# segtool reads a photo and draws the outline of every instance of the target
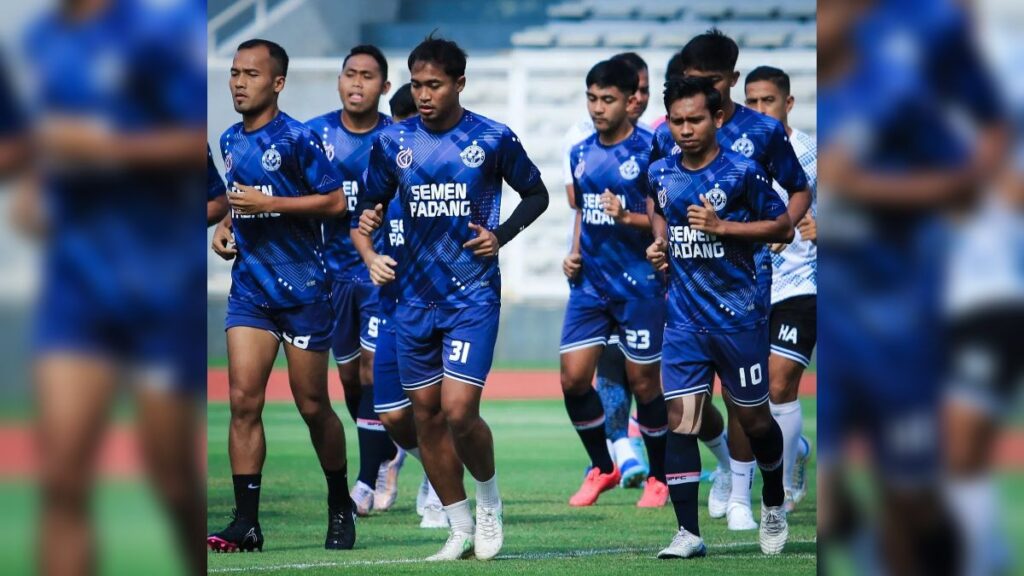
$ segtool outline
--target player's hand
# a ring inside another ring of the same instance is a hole
[[[369,266],[369,271],[370,277],[373,283],[378,286],[382,286],[395,280],[396,276],[394,268],[397,266],[397,262],[389,256],[385,255],[377,255],[371,262]]]
[[[768,243],[768,247],[771,252],[778,254],[785,250],[788,245],[787,243]]]
[[[581,255],[577,252],[568,254],[563,261],[563,272],[568,279],[573,280],[579,273],[582,267],[582,262]]]
[[[646,257],[657,271],[664,271],[668,269],[667,248],[667,243],[664,238],[659,237],[646,249]]]
[[[808,213],[801,219],[797,225],[797,229],[799,232],[802,239],[817,243],[816,242],[817,238],[816,220]]]
[[[688,207],[687,212],[688,221],[691,227],[697,230],[717,235],[722,233],[723,225],[716,212],[705,196],[702,193],[699,197],[703,205],[692,205]]]
[[[381,227],[383,219],[383,204],[376,204],[373,210],[364,210],[359,218],[358,224],[359,232],[365,236],[370,237],[373,232]]]
[[[212,249],[217,255],[226,260],[232,260],[238,253],[235,243],[234,237],[231,227],[225,224],[225,221],[221,221],[215,228],[213,236]]]
[[[227,194],[228,202],[237,214],[248,215],[273,212],[273,208],[274,197],[263,194],[260,190],[253,187],[241,184],[237,182],[232,182],[233,188]]]
[[[603,207],[604,213],[612,217],[618,223],[627,213],[618,197],[606,188],[600,197],[601,206]]]
[[[463,245],[464,248],[472,250],[474,255],[480,257],[493,257],[498,254],[499,246],[497,238],[492,232],[481,226],[471,222],[469,222],[469,228],[478,235]]]

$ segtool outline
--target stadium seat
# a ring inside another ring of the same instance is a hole
[[[793,33],[792,41],[791,42],[793,46],[805,48],[812,48],[816,47],[817,32],[816,27],[813,25],[803,26]]]
[[[651,1],[641,4],[638,14],[638,18],[652,20],[675,20],[680,18],[685,10],[683,2],[669,0],[663,1]]]
[[[637,47],[646,45],[649,35],[646,31],[639,30],[635,31],[631,30],[627,27],[619,31],[611,31],[604,34],[604,45],[611,47]]]
[[[592,4],[591,11],[591,18],[603,20],[630,20],[638,11],[639,7],[638,3],[625,0],[617,0],[613,2],[596,2]]]
[[[555,38],[555,34],[549,30],[541,28],[533,28],[521,31],[512,34],[511,39],[513,46],[520,47],[541,48],[553,45]]]
[[[779,13],[780,17],[792,19],[814,19],[816,16],[816,4],[815,0],[780,0]]]
[[[591,10],[590,6],[582,2],[570,2],[566,3],[552,5],[547,7],[547,15],[553,19],[573,19],[578,20],[586,18],[590,14]]]
[[[731,12],[731,6],[727,3],[718,0],[716,1],[703,1],[694,3],[690,8],[690,13],[700,18],[712,20],[720,20],[726,18]]]
[[[785,46],[790,33],[786,29],[766,27],[764,30],[756,31],[750,31],[743,34],[741,44],[746,48],[771,49],[781,48]]]
[[[736,18],[765,19],[769,19],[778,12],[778,6],[777,2],[757,0],[740,1],[732,2],[732,16]]]
[[[560,31],[557,36],[558,45],[565,47],[597,47],[600,43],[600,34],[598,31],[588,27],[581,27],[574,29]]]

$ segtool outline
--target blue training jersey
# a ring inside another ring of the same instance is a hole
[[[225,194],[226,190],[225,184],[218,171],[214,163],[211,149],[208,144],[207,196],[207,201],[213,200]]]
[[[668,230],[669,288],[667,326],[693,331],[727,333],[749,329],[767,321],[767,311],[759,303],[758,277],[763,273],[755,264],[756,243],[721,237],[690,229],[686,211],[690,205],[702,205],[699,197],[702,193],[715,209],[720,219],[741,222],[775,219],[787,210],[764,171],[757,163],[722,148],[720,152],[705,168],[694,171],[681,166],[681,155],[674,155],[651,164],[648,175],[650,188],[655,196],[655,210],[666,218]]]
[[[404,223],[402,217],[402,204],[400,200],[393,200],[388,206],[379,236],[382,241],[378,253],[392,257],[398,264],[396,268],[396,278],[402,274],[402,267],[406,260]],[[398,281],[393,281],[379,288],[379,306],[382,316],[393,316],[400,293]]]
[[[626,139],[612,146],[602,145],[596,132],[572,147],[570,153],[570,165],[577,208],[580,212],[580,250],[583,268],[576,280],[570,281],[571,288],[592,295],[613,300],[647,299],[664,296],[664,285],[660,274],[656,273],[646,259],[646,249],[653,241],[652,233],[628,225],[616,223],[601,207],[601,195],[607,189],[616,195],[627,210],[634,213],[645,214],[648,182],[646,176],[653,134],[637,127]]]
[[[326,276],[321,218],[270,213],[243,215],[233,213],[234,234],[239,254],[234,261],[230,296],[273,308],[285,308],[327,299],[330,292]],[[276,117],[263,127],[247,133],[240,122],[225,131],[221,138],[221,147],[229,181],[256,187],[269,196],[296,197],[312,194],[326,194],[341,187],[341,177],[327,157],[318,135],[310,128],[280,111]]]
[[[418,116],[388,127],[381,131],[373,147],[365,187],[366,198],[375,203],[388,203],[398,188],[397,200],[402,202],[405,242],[417,249],[409,251],[399,279],[401,303],[413,305],[441,305],[459,308],[500,302],[500,275],[497,258],[479,258],[462,245],[477,236],[468,226],[471,222],[492,231],[498,227],[503,179],[516,191],[525,192],[540,183],[540,172],[528,157],[519,138],[506,126],[465,109],[459,122],[446,132],[435,132],[425,127]]]
[[[367,133],[354,133],[345,128],[341,121],[341,109],[307,120],[306,125],[321,138],[327,156],[342,176],[342,188],[347,199],[348,211],[343,217],[324,220],[324,234],[327,268],[331,278],[335,280],[369,282],[369,273],[352,243],[350,233],[351,214],[355,212],[357,198],[369,161],[372,144],[379,131],[393,123],[390,117],[380,113],[377,125]]]

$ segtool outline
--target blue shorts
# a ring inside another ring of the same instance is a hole
[[[325,300],[295,307],[277,309],[260,306],[247,301],[229,297],[225,325],[225,330],[235,327],[248,327],[267,330],[277,338],[299,349],[315,351],[324,351],[330,349],[333,324],[333,310],[330,302]]]
[[[456,308],[421,307],[399,304],[395,314],[398,349],[403,350],[398,361],[402,385],[405,390],[413,390],[439,383],[444,376],[479,387],[483,387],[491,367],[499,323],[500,304],[493,304]]]
[[[369,282],[344,281],[335,280],[332,284],[332,301],[334,308],[336,323],[331,347],[337,363],[342,365],[359,357],[362,347],[371,352],[376,349],[379,329],[378,298],[378,288]]]
[[[763,324],[750,330],[734,333],[704,333],[665,327],[665,352],[662,364],[662,379],[665,400],[701,393],[711,394],[715,372],[721,378],[723,386],[737,405],[747,407],[758,406],[768,401],[769,393],[768,362],[769,351],[768,324]]]
[[[402,409],[411,406],[411,402],[406,395],[401,385],[398,362],[395,325],[393,319],[382,315],[379,325],[379,332],[373,366],[374,383],[373,390],[374,410],[378,414]]]
[[[650,364],[661,360],[666,302],[663,297],[620,301],[605,300],[579,291],[573,291],[570,296],[564,319],[560,345],[560,354],[593,346],[603,346],[609,343],[609,337],[617,335],[620,348],[627,359],[636,364]]]

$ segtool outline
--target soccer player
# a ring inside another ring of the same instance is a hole
[[[519,139],[508,127],[462,108],[458,97],[465,85],[466,54],[454,42],[429,36],[412,51],[408,59],[413,94],[420,115],[383,130],[374,145],[361,206],[360,230],[368,235],[379,225],[397,187],[406,244],[412,248],[397,269],[384,269],[374,280],[383,284],[398,279],[399,297],[394,315],[402,385],[412,401],[418,440],[425,469],[443,504],[451,525],[450,536],[441,550],[427,560],[456,560],[475,553],[478,559],[493,559],[503,543],[502,504],[497,485],[491,431],[479,414],[480,399],[491,364],[497,334],[500,299],[499,250],[547,209],[548,195],[535,165],[528,158]],[[502,179],[523,197],[507,221],[498,226]],[[462,483],[463,462],[477,482],[476,527]]]
[[[211,226],[221,221],[227,213],[228,205],[226,194],[226,186],[213,161],[212,152],[208,144],[207,147],[208,156],[207,165],[207,225]]]
[[[630,410],[631,401],[625,368],[625,357],[619,347],[618,335],[613,334],[604,348],[597,365],[597,383],[595,388],[600,396],[606,417],[605,428],[610,452],[621,473],[620,484],[624,487],[639,487],[648,476],[649,470],[643,461],[642,455],[634,447],[629,436]],[[622,60],[636,69],[638,76],[638,84],[635,96],[628,109],[628,120],[640,130],[650,131],[640,120],[649,103],[649,72],[646,62],[634,52],[616,54],[611,60]],[[572,170],[570,163],[573,145],[577,144],[595,132],[594,123],[588,114],[587,119],[570,126],[564,138],[563,167],[564,182],[570,208],[576,209]],[[569,270],[578,264],[577,259],[563,261],[563,269],[569,277]]]
[[[569,500],[571,506],[591,506],[601,493],[617,485],[622,475],[606,449],[605,412],[598,395],[591,385],[598,360],[610,334],[618,333],[631,392],[637,397],[638,418],[648,453],[650,474],[638,507],[662,507],[669,496],[664,480],[664,447],[667,416],[658,378],[664,310],[664,281],[660,274],[652,272],[643,255],[650,240],[650,222],[646,215],[646,182],[643,177],[651,147],[650,132],[635,129],[627,112],[634,101],[638,81],[636,69],[622,61],[610,60],[596,64],[585,79],[588,107],[596,132],[573,147],[571,160],[576,211],[573,247],[564,264],[571,288],[561,338],[561,382],[567,412],[593,464],[581,487]]]
[[[289,383],[298,409],[306,423],[328,486],[328,526],[325,549],[351,549],[355,540],[353,504],[348,494],[344,430],[330,403],[327,385],[327,359],[333,325],[329,280],[325,271],[322,219],[346,214],[341,175],[327,157],[318,134],[278,109],[277,100],[286,83],[288,57],[281,45],[255,38],[239,45],[233,61],[229,83],[235,109],[243,119],[222,134],[221,150],[233,190],[228,195],[232,210],[215,232],[213,250],[226,259],[234,259],[225,328],[227,333],[231,418],[228,441],[236,505],[235,517],[228,527],[207,537],[208,546],[215,551],[260,550],[264,544],[258,513],[266,446],[261,416],[267,382],[282,340],[288,364]]]
[[[720,145],[754,160],[789,194],[788,211],[792,222],[798,222],[807,211],[811,197],[803,171],[781,123],[733,101],[730,91],[740,77],[735,68],[739,49],[734,41],[717,29],[712,29],[688,42],[680,52],[677,67],[684,75],[708,78],[720,93],[724,117],[723,125],[717,132]],[[714,477],[714,483],[709,501],[709,514],[714,518],[726,516],[730,530],[751,530],[757,527],[751,508],[750,494],[756,467],[754,455],[737,418],[735,406],[727,389],[724,395],[728,412],[728,434],[723,431],[719,411],[712,406],[706,407],[701,440],[720,443],[724,433],[728,444],[730,479],[726,481],[720,465]],[[760,299],[758,303],[768,315],[770,308],[772,274],[770,252],[764,245],[758,252]],[[666,124],[655,129],[655,144],[651,159],[664,157],[679,150]]]
[[[411,402],[402,387],[399,374],[394,313],[399,293],[397,283],[385,283],[379,290],[379,332],[373,366],[374,374],[373,407],[385,429],[398,446],[417,459],[421,460]],[[352,220],[351,241],[371,274],[384,270],[381,266],[394,266],[404,259],[405,240],[401,201],[391,201],[381,229],[377,234],[379,242],[375,242],[358,231],[358,219]],[[425,474],[417,495],[416,510],[421,517],[420,528],[448,528],[448,522],[441,502]],[[393,121],[399,122],[416,115],[417,109],[412,97],[411,84],[405,84],[397,90],[389,102]]]
[[[344,217],[324,221],[325,254],[333,289],[332,298],[336,319],[332,347],[349,412],[357,426],[360,461],[359,474],[351,493],[358,515],[367,516],[371,510],[384,511],[390,508],[397,497],[397,474],[403,460],[374,411],[373,376],[373,361],[380,321],[377,290],[370,281],[367,269],[352,244],[349,216],[355,209],[356,196],[369,160],[370,149],[377,132],[392,124],[392,119],[378,111],[380,98],[389,91],[388,63],[378,48],[371,45],[360,45],[350,49],[338,78],[338,92],[344,107],[306,121],[306,125],[322,139],[328,158],[342,175],[348,211]]]
[[[784,467],[783,471],[787,513],[806,495],[806,464],[810,449],[810,441],[802,435],[802,415],[798,397],[800,380],[808,364],[816,342],[817,294],[816,274],[817,262],[816,228],[814,218],[816,212],[817,152],[815,138],[790,126],[787,118],[796,100],[790,93],[790,78],[783,70],[767,66],[760,66],[749,73],[745,80],[746,105],[752,109],[778,120],[784,127],[806,177],[812,196],[812,203],[807,213],[796,228],[794,241],[786,245],[772,248],[772,280],[769,334],[771,341],[769,366],[770,407],[783,432],[784,442]],[[781,199],[788,202],[787,192],[776,182],[774,186]]]
[[[697,495],[701,464],[696,435],[701,425],[702,407],[710,393],[715,372],[736,405],[736,413],[755,455],[763,477],[760,543],[763,554],[778,554],[788,538],[782,479],[782,434],[768,407],[769,390],[764,378],[768,360],[767,311],[761,306],[755,253],[759,242],[789,242],[794,232],[785,207],[759,164],[720,146],[716,133],[724,121],[721,94],[708,80],[684,77],[667,84],[664,98],[670,130],[682,151],[651,164],[647,182],[655,202],[652,220],[655,240],[646,252],[657,271],[669,271],[669,292],[663,370],[664,390],[670,413],[665,468],[679,529],[669,546],[657,554],[659,558],[687,558],[706,554],[697,521]]]

